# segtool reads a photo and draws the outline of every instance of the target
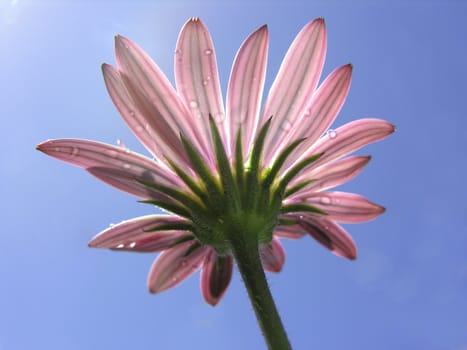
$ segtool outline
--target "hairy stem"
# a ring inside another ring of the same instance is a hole
[[[259,324],[268,346],[269,350],[283,350],[292,349],[269,288],[260,258],[257,239],[252,239],[246,234],[233,234],[229,235],[232,250],[247,290]]]

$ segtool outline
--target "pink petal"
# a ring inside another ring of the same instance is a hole
[[[175,200],[163,193],[143,184],[140,181],[152,182],[144,173],[135,175],[125,170],[97,167],[92,167],[85,169],[93,176],[115,188],[143,199],[152,199],[159,200],[173,204],[177,203]]]
[[[369,156],[351,156],[349,157],[326,164],[316,169],[310,171],[306,171],[299,177],[292,181],[291,186],[306,180],[315,179],[312,183],[305,187],[295,194],[294,194],[292,198],[303,198],[312,195],[313,193],[323,191],[330,188],[338,186],[347,182],[357,176],[366,164],[370,161],[371,157]]]
[[[320,86],[311,99],[305,112],[303,117],[300,121],[300,126],[296,125],[291,131],[287,140],[291,141],[305,137],[305,141],[292,153],[286,161],[283,169],[285,169],[294,162],[301,153],[313,145],[316,141],[331,125],[342,108],[350,86],[352,70],[352,66],[348,64],[333,71]]]
[[[138,93],[132,92],[140,96],[136,102],[126,88],[119,70],[105,63],[102,67],[106,87],[113,102],[127,124],[133,132],[147,149],[160,161],[165,162],[165,157],[169,158],[183,169],[186,170],[187,159],[180,141],[178,130],[173,130],[156,108]],[[138,89],[135,86],[133,90]]]
[[[198,130],[202,141],[206,149],[213,149],[212,145],[209,121],[209,114],[219,123],[224,123],[224,109],[221,90],[219,81],[217,64],[213,44],[209,32],[202,21],[197,18],[192,18],[184,25],[178,39],[175,54],[175,74],[177,90],[184,102],[190,109],[192,114],[195,118]],[[224,126],[219,128],[222,133]]]
[[[179,244],[174,247],[164,251],[159,255],[153,264],[149,273],[148,280],[148,288],[151,293],[157,293],[168,289],[177,285],[199,269],[211,248],[205,246],[199,247],[192,251],[190,249],[195,242],[190,241]]]
[[[281,271],[285,261],[285,251],[278,238],[273,237],[272,242],[268,245],[262,246],[260,249],[260,253],[262,262],[264,269],[270,272],[277,272]]]
[[[186,221],[174,216],[150,215],[124,221],[115,225],[111,225],[110,227],[98,234],[88,243],[89,247],[98,248],[107,248],[119,250],[139,252],[155,252],[167,249],[183,238],[190,237],[190,233],[185,231],[161,231],[149,232],[147,231],[161,225],[182,222]]]
[[[265,162],[269,163],[276,151],[282,148],[290,130],[297,126],[298,122],[303,115],[312,97],[319,80],[324,62],[326,49],[326,34],[324,20],[320,18],[311,22],[301,30],[290,47],[284,59],[277,76],[271,88],[262,114],[261,125],[272,116],[272,123],[264,147],[265,152],[264,157]]]
[[[268,32],[266,26],[263,26],[254,32],[244,41],[239,50],[234,61],[230,77],[227,95],[227,106],[226,110],[228,122],[230,149],[233,153],[239,128],[241,128],[242,138],[242,144],[245,160],[249,153],[249,149],[251,145],[253,136],[257,127],[260,107],[263,91],[266,70],[268,46]]]
[[[317,218],[306,214],[300,218],[299,223],[314,239],[337,255],[346,258],[353,260],[356,258],[357,252],[356,246],[353,240],[350,236],[341,226],[330,220],[325,219],[321,217]]]
[[[305,233],[302,227],[298,225],[278,225],[275,229],[273,235],[278,237],[292,239],[299,239],[303,237]]]
[[[339,192],[318,192],[306,198],[306,203],[310,204],[322,210],[328,214],[327,218],[338,222],[349,223],[357,223],[369,221],[382,214],[385,210],[385,208],[369,201],[364,197],[360,195],[351,193]]]
[[[302,159],[315,154],[324,153],[321,157],[308,168],[310,170],[316,168],[321,165],[342,157],[347,155],[373,142],[384,139],[395,131],[395,127],[391,124],[383,120],[377,119],[360,119],[346,124],[335,130],[331,130],[319,140],[316,146],[312,147],[302,155]]]
[[[219,256],[213,248],[206,256],[201,274],[201,289],[206,302],[213,306],[217,304],[224,294],[231,280],[233,269],[233,260],[232,256]]]
[[[99,142],[79,139],[57,139],[43,142],[37,146],[37,149],[53,157],[72,164],[82,168],[100,167],[118,170],[125,173],[130,177],[158,183],[166,186],[181,187],[185,187],[181,181],[171,170],[148,158],[123,148]]]
[[[175,91],[166,77],[159,68],[144,51],[131,41],[121,36],[117,36],[115,42],[115,46],[118,65],[122,73],[123,80],[131,97],[136,101],[138,108],[144,108],[148,115],[155,119],[155,123],[159,123],[159,136],[165,129],[168,134],[179,135],[180,132],[192,142],[199,150],[203,156],[209,159],[206,155],[210,154],[210,150],[205,147],[202,142],[202,136],[198,132],[198,120],[193,117]]]

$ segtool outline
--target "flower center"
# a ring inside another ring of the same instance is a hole
[[[291,188],[287,188],[291,180],[302,170],[322,155],[317,155],[307,158],[294,165],[280,177],[280,170],[287,158],[304,139],[297,140],[285,148],[270,167],[264,167],[261,162],[261,154],[265,138],[270,125],[271,119],[266,122],[259,132],[245,166],[242,147],[241,130],[237,136],[234,162],[229,160],[215,122],[210,119],[212,137],[217,164],[216,169],[209,167],[191,142],[181,135],[181,139],[192,169],[196,173],[197,181],[168,159],[169,164],[191,191],[184,192],[154,183],[144,183],[144,184],[175,200],[175,204],[155,200],[145,201],[173,212],[186,219],[186,222],[170,228],[189,230],[201,244],[213,247],[219,255],[231,254],[231,243],[235,240],[240,239],[245,242],[253,242],[257,246],[271,243],[273,230],[280,221],[283,225],[287,220],[279,216],[292,212],[310,211],[320,214],[325,214],[318,209],[303,203],[282,205],[282,200],[310,183],[310,180],[297,184]]]

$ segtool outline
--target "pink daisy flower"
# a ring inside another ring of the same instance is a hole
[[[177,42],[175,54],[176,90],[146,53],[134,43],[119,35],[115,40],[117,67],[106,64],[102,67],[107,90],[120,114],[152,156],[148,157],[130,151],[126,148],[82,139],[56,139],[40,143],[37,148],[48,155],[80,167],[106,183],[140,198],[142,202],[154,205],[165,210],[166,214],[140,217],[112,226],[95,236],[88,244],[93,247],[136,252],[160,252],[149,273],[148,288],[153,293],[161,292],[178,284],[201,268],[201,290],[206,301],[212,305],[218,303],[228,286],[232,276],[234,252],[229,240],[244,232],[254,232],[264,270],[280,272],[285,260],[285,252],[278,238],[299,238],[307,234],[337,255],[350,259],[356,259],[356,244],[339,223],[358,223],[370,220],[384,212],[384,208],[357,194],[330,190],[354,178],[370,160],[370,156],[351,156],[353,152],[368,144],[385,138],[395,130],[392,124],[378,119],[362,119],[348,123],[334,130],[328,130],[342,107],[350,85],[352,65],[338,67],[318,86],[325,58],[326,46],[326,33],[323,19],[316,19],[305,26],[296,37],[288,51],[262,108],[261,103],[265,78],[268,46],[268,27],[263,26],[251,34],[242,44],[233,63],[224,109],[214,48],[209,32],[199,19],[193,18],[184,25]]]

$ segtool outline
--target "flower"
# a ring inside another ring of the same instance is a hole
[[[175,53],[176,90],[148,55],[134,43],[119,35],[115,40],[117,66],[102,65],[104,80],[111,99],[130,128],[151,154],[152,159],[130,151],[126,148],[82,139],[59,139],[43,142],[36,147],[48,155],[81,167],[104,182],[140,198],[142,202],[152,204],[166,210],[168,214],[139,217],[110,227],[91,239],[88,246],[135,252],[161,252],[152,266],[148,279],[149,290],[154,293],[173,287],[201,268],[201,290],[206,301],[214,306],[219,301],[229,285],[233,268],[232,241],[248,231],[258,245],[264,269],[275,272],[280,271],[285,261],[285,252],[278,238],[299,238],[307,234],[339,256],[351,259],[356,257],[356,244],[339,223],[357,223],[371,220],[383,212],[384,208],[356,194],[328,190],[354,178],[370,160],[369,156],[348,156],[367,144],[386,138],[395,130],[392,124],[379,119],[362,119],[348,123],[334,130],[328,130],[342,107],[350,85],[352,66],[348,64],[337,68],[318,86],[324,62],[326,49],[326,33],[323,19],[316,19],[305,26],[298,34],[288,51],[266,99],[264,107],[260,110],[265,77],[268,46],[268,27],[263,26],[251,34],[241,45],[232,67],[224,110],[214,49],[209,32],[199,19],[193,18],[186,23],[179,36]]]

